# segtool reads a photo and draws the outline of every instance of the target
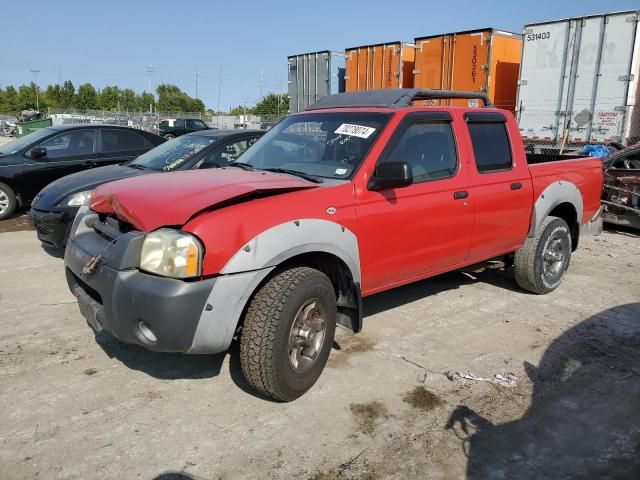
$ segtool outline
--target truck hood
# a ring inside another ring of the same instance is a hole
[[[211,169],[152,174],[120,180],[102,185],[94,190],[91,201],[91,209],[99,213],[113,214],[142,231],[149,232],[163,226],[182,226],[199,213],[257,197],[284,193],[301,189],[316,188],[317,184],[285,174],[260,171],[247,171],[237,168]]]

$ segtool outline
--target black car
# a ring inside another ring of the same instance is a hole
[[[30,219],[36,228],[37,236],[45,245],[64,248],[74,218],[79,208],[89,203],[91,191],[98,186],[111,181],[149,173],[202,168],[222,167],[234,161],[265,132],[258,130],[208,130],[190,134],[165,143],[130,162],[120,165],[114,165],[73,174],[55,181],[42,190],[35,199],[29,212]]]
[[[143,131],[125,127],[101,125],[69,125],[40,129],[10,143],[0,146],[0,220],[6,219],[20,206],[27,206],[39,191],[54,180],[78,171],[132,160],[165,141],[159,136]]]
[[[171,120],[163,120],[158,125],[159,135],[167,139],[172,139],[187,134],[209,129],[210,128],[202,119],[190,119],[178,118]]]

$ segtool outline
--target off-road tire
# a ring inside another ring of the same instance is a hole
[[[525,290],[538,294],[550,293],[559,286],[570,264],[571,252],[571,235],[569,225],[562,219],[557,217],[549,216],[542,222],[533,238],[527,237],[522,247],[515,252],[514,261],[515,278],[518,285]],[[546,244],[553,235],[560,235],[565,245],[564,253],[565,259],[557,276],[550,281],[544,276],[544,253]]]
[[[9,186],[5,184],[0,182],[0,189],[6,196],[8,200],[8,206],[4,212],[0,213],[0,220],[4,220],[10,217],[15,211],[17,207],[17,200],[14,191]]]
[[[312,387],[322,372],[330,353],[334,337],[336,321],[336,302],[335,291],[328,277],[318,270],[306,267],[296,267],[279,272],[267,281],[252,298],[245,315],[240,341],[240,362],[243,373],[248,383],[264,395],[280,401],[292,401],[299,397]],[[326,314],[325,338],[315,361],[308,371],[301,373],[295,372],[289,361],[288,341],[295,315],[304,303],[313,298],[319,299]]]

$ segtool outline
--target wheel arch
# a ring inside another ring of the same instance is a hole
[[[580,223],[583,213],[583,201],[581,192],[576,185],[568,181],[557,181],[547,186],[537,199],[534,204],[528,237],[533,238],[544,220],[549,216],[555,216],[561,218],[566,221],[570,228],[572,239],[572,249],[575,250],[578,246],[580,227]]]
[[[17,203],[20,208],[24,206],[24,203],[23,198],[20,191],[17,189],[15,185],[10,178],[0,176],[0,183],[3,183],[11,188],[16,197]]]
[[[360,269],[357,239],[349,229],[335,222],[317,219],[301,219],[272,227],[249,241],[236,252],[222,269],[209,297],[206,305],[212,308],[203,312],[190,353],[213,353],[226,350],[240,327],[249,302],[260,288],[276,273],[293,266],[307,266],[318,269],[327,275],[334,286],[338,306],[337,319],[338,324],[357,333],[362,327],[362,312],[360,286]]]

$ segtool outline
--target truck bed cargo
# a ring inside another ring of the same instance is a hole
[[[325,96],[344,92],[345,61],[344,52],[322,51],[290,56],[288,58],[288,81],[289,113],[298,113]]]
[[[526,25],[523,32],[523,51],[519,82],[517,115],[522,135],[532,149],[553,147],[562,150],[591,142],[618,142],[629,146],[640,139],[640,111],[636,109],[638,98],[638,78],[640,74],[640,36],[638,32],[639,11],[626,11]]]
[[[488,28],[482,29],[415,38],[416,51],[415,55],[414,86],[418,88],[475,91],[483,91],[488,93],[490,98],[497,107],[514,111],[517,92],[517,84],[522,42],[521,35]],[[443,104],[457,106],[467,106],[467,100],[450,100]]]
[[[415,54],[414,45],[410,43],[398,42],[386,43],[349,48],[345,50],[346,60],[346,92],[356,91],[401,88],[413,88],[413,73]]]

